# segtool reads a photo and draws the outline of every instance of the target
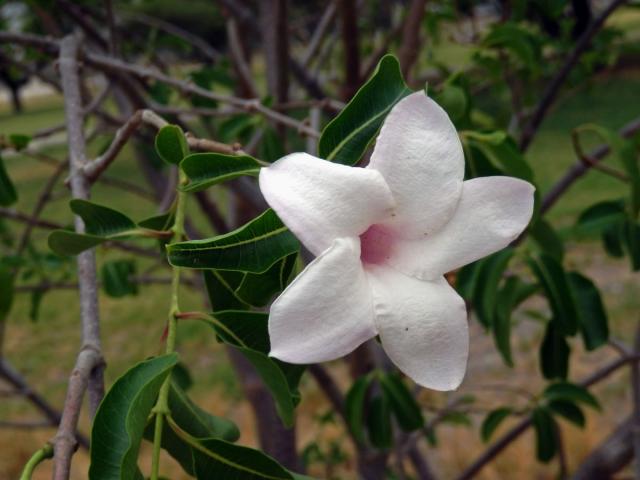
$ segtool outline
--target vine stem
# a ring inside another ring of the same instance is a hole
[[[30,480],[36,467],[45,460],[49,459],[53,457],[53,446],[48,443],[40,449],[34,453],[25,466],[23,471],[20,477],[20,480]]]
[[[169,393],[171,378],[170,374],[165,380],[160,390],[157,402],[153,409],[155,416],[155,422],[154,437],[152,459],[151,480],[158,480],[159,476],[159,469],[162,433],[164,418],[169,415],[168,397]],[[168,329],[165,352],[168,354],[173,353],[175,349],[177,332],[177,320],[179,313],[179,302],[180,268],[173,265],[173,270],[171,288],[171,303],[168,318]],[[173,240],[179,241],[184,235],[184,225],[185,213],[186,193],[177,188],[176,205],[176,215],[174,225],[172,229],[173,233]],[[179,172],[180,185],[187,184],[187,178],[181,170]]]

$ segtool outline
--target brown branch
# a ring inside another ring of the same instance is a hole
[[[23,377],[4,359],[0,357],[0,377],[14,387],[16,392],[25,398],[45,416],[51,426],[58,426],[61,416],[60,412],[50,405],[46,399],[34,390],[31,387]],[[88,449],[89,445],[89,441],[87,437],[76,431],[76,437],[79,443],[83,448]]]
[[[301,64],[302,69],[307,69],[315,57],[325,38],[325,34],[335,18],[336,14],[336,1],[332,0],[328,5],[311,37],[307,47],[302,57]]]
[[[100,328],[98,308],[95,250],[89,250],[79,254],[77,258],[79,284],[80,310],[82,329],[82,346],[68,384],[67,394],[57,434],[52,441],[54,448],[54,480],[68,480],[70,473],[71,459],[77,442],[75,435],[85,390],[89,395],[89,414],[92,419],[104,394],[103,370],[104,366],[101,351]],[[60,44],[59,67],[64,94],[65,116],[67,124],[72,198],[89,199],[90,183],[83,173],[83,169],[87,162],[83,123],[78,60],[79,48],[78,39],[73,36],[66,36]],[[84,232],[84,225],[80,217],[76,217],[75,223],[76,231],[80,233]]]
[[[402,41],[399,51],[399,57],[402,73],[405,79],[409,80],[409,75],[418,57],[422,43],[420,39],[420,33],[426,5],[426,0],[412,0],[405,17],[404,25],[402,31]]]
[[[507,447],[530,427],[532,423],[532,417],[528,415],[486,450],[468,467],[457,477],[457,480],[468,480],[472,478],[485,466],[489,463]],[[640,359],[637,355],[618,358],[578,383],[583,387],[587,388],[601,381],[620,368],[632,362],[637,363]]]
[[[360,58],[358,42],[357,11],[356,0],[337,0],[341,23],[341,35],[344,51],[344,66],[345,76],[342,94],[343,100],[348,101],[355,93],[360,85]]]
[[[242,84],[243,94],[246,92],[253,97],[258,97],[258,90],[253,80],[249,64],[247,62],[242,46],[242,42],[240,36],[238,23],[234,17],[229,17],[226,22],[227,37],[231,56],[235,69]]]
[[[609,145],[603,144],[592,150],[588,155],[591,162],[587,163],[579,160],[567,170],[563,177],[558,180],[543,197],[541,204],[540,212],[544,213],[548,211],[566,191],[596,163],[600,161],[610,153],[611,149]],[[636,118],[623,127],[619,132],[620,137],[628,138],[636,134],[640,129],[640,118]]]
[[[260,20],[262,35],[262,45],[265,55],[267,83],[269,94],[278,102],[286,102],[288,98],[289,80],[288,81],[289,68],[288,35],[289,37],[287,18],[287,0],[263,0],[259,2],[260,12]]]
[[[549,109],[553,103],[569,74],[578,62],[581,56],[588,48],[593,38],[600,30],[603,26],[606,20],[615,10],[626,2],[626,0],[613,0],[595,19],[579,38],[574,48],[554,77],[547,86],[529,121],[525,127],[520,140],[519,144],[521,151],[526,151],[538,130]]]

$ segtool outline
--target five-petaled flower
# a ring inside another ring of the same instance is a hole
[[[316,258],[293,281],[271,306],[269,322],[271,356],[292,363],[312,363],[332,360],[345,355],[370,338],[379,335],[383,348],[394,363],[418,384],[437,390],[451,390],[458,387],[465,373],[468,354],[468,327],[465,303],[444,278],[444,274],[505,247],[521,233],[532,216],[534,187],[525,181],[505,176],[485,177],[464,181],[464,156],[457,132],[445,112],[421,91],[402,99],[389,113],[378,136],[370,162],[366,168],[351,167],[329,162],[304,153],[295,153],[284,157],[260,172],[259,183],[265,199],[290,229]]]

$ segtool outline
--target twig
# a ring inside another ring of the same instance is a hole
[[[250,68],[245,58],[236,19],[232,17],[227,19],[226,24],[227,37],[232,60],[237,73],[244,88],[251,96],[256,97],[258,96],[258,90],[253,80]]]
[[[23,471],[20,477],[20,480],[30,480],[36,467],[46,459],[52,458],[53,454],[53,446],[48,443],[37,451],[30,459],[25,466]]]
[[[616,169],[600,163],[599,161],[593,158],[588,154],[583,151],[580,141],[580,129],[576,127],[571,133],[572,143],[575,153],[579,160],[586,164],[588,167],[593,168],[613,177],[625,182],[629,182],[628,176],[622,172]]]
[[[330,2],[322,16],[316,28],[313,33],[308,45],[302,57],[301,66],[303,69],[307,69],[315,57],[325,38],[325,33],[335,18],[336,12],[336,1],[334,0]]]
[[[70,378],[64,406],[57,434],[52,441],[54,448],[54,480],[68,480],[70,473],[71,458],[77,443],[75,434],[85,391],[89,393],[89,414],[92,419],[104,392],[103,370],[104,366],[101,350],[100,327],[98,309],[95,251],[89,250],[79,254],[77,259],[82,330],[82,345]],[[61,42],[59,61],[59,66],[64,94],[66,119],[68,133],[72,196],[76,198],[89,199],[90,183],[83,173],[83,168],[87,162],[85,148],[78,62],[79,47],[77,37],[67,36]],[[75,226],[78,233],[84,232],[84,225],[80,217],[76,217]]]
[[[357,8],[355,0],[337,0],[341,24],[341,35],[344,51],[344,66],[345,76],[343,88],[342,97],[345,101],[350,99],[355,93],[360,85],[360,58],[358,40],[357,15]]]
[[[402,31],[402,41],[399,52],[399,58],[403,76],[408,79],[412,68],[416,61],[422,45],[420,38],[420,33],[426,5],[426,0],[412,0],[405,17],[404,24]]]
[[[534,137],[548,110],[551,106],[565,81],[571,71],[577,63],[579,59],[589,46],[593,38],[603,26],[607,18],[619,7],[627,1],[625,0],[613,0],[595,19],[580,37],[571,53],[567,58],[562,66],[558,71],[554,78],[550,81],[542,95],[541,99],[534,111],[531,118],[525,127],[521,138],[519,144],[521,151],[526,151]]]
[[[555,183],[542,199],[540,210],[542,214],[548,211],[574,182],[584,175],[591,167],[592,163],[586,164],[580,160],[569,168],[562,178]],[[633,136],[636,132],[640,131],[640,118],[636,118],[625,126],[619,131],[619,135],[626,138]],[[594,162],[598,162],[610,153],[611,149],[609,145],[603,144],[591,151],[587,156]]]

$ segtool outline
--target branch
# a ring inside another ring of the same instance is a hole
[[[523,419],[514,427],[505,434],[480,455],[477,459],[458,476],[456,480],[468,480],[472,478],[485,466],[489,463],[507,447],[530,427],[532,423],[532,419],[530,415]],[[599,370],[589,376],[578,384],[586,388],[601,381],[620,368],[632,362],[637,363],[640,359],[636,356],[619,357]]]
[[[260,19],[262,34],[262,44],[265,55],[268,92],[278,102],[286,102],[288,98],[288,91],[289,87],[288,74],[289,58],[288,47],[287,0],[263,0],[259,2],[260,10]]]
[[[342,96],[345,101],[350,99],[355,93],[360,85],[360,59],[358,41],[357,14],[357,8],[355,0],[337,0],[341,19],[341,32],[344,51],[344,62],[345,80],[343,88]]]
[[[101,351],[100,329],[98,309],[96,263],[94,250],[87,250],[77,256],[81,320],[82,326],[82,346],[77,358],[75,366],[70,378],[64,406],[57,434],[52,441],[54,448],[54,480],[65,480],[69,478],[71,461],[77,442],[75,434],[85,391],[89,392],[89,414],[92,419],[104,392],[103,370],[104,366]],[[68,137],[72,198],[89,199],[90,183],[83,173],[83,169],[87,162],[86,156],[78,62],[79,44],[75,36],[68,36],[62,39],[59,58],[59,68],[63,87]],[[76,233],[84,233],[84,224],[79,216],[75,218]]]
[[[551,106],[571,71],[578,62],[581,56],[589,46],[593,38],[600,30],[603,26],[607,18],[620,6],[626,2],[626,0],[613,0],[600,14],[583,33],[578,40],[573,50],[555,76],[547,86],[530,120],[524,130],[521,138],[519,144],[521,151],[526,151],[534,137],[548,110]]]
[[[306,70],[314,59],[325,38],[325,33],[335,18],[336,12],[336,1],[334,0],[330,2],[322,16],[316,28],[313,33],[308,45],[302,57],[301,67]]]
[[[405,79],[409,79],[409,74],[418,57],[422,44],[420,40],[420,33],[426,5],[426,0],[412,0],[406,15],[402,35],[402,41],[399,52],[399,57],[402,73]]]
[[[550,209],[572,184],[586,173],[590,168],[609,154],[611,150],[610,146],[606,144],[602,144],[589,153],[587,157],[591,160],[588,164],[580,160],[570,167],[562,178],[552,186],[543,198],[541,204],[540,212],[544,213]],[[633,136],[636,132],[640,131],[640,118],[637,118],[630,122],[619,131],[619,135],[625,138]]]

